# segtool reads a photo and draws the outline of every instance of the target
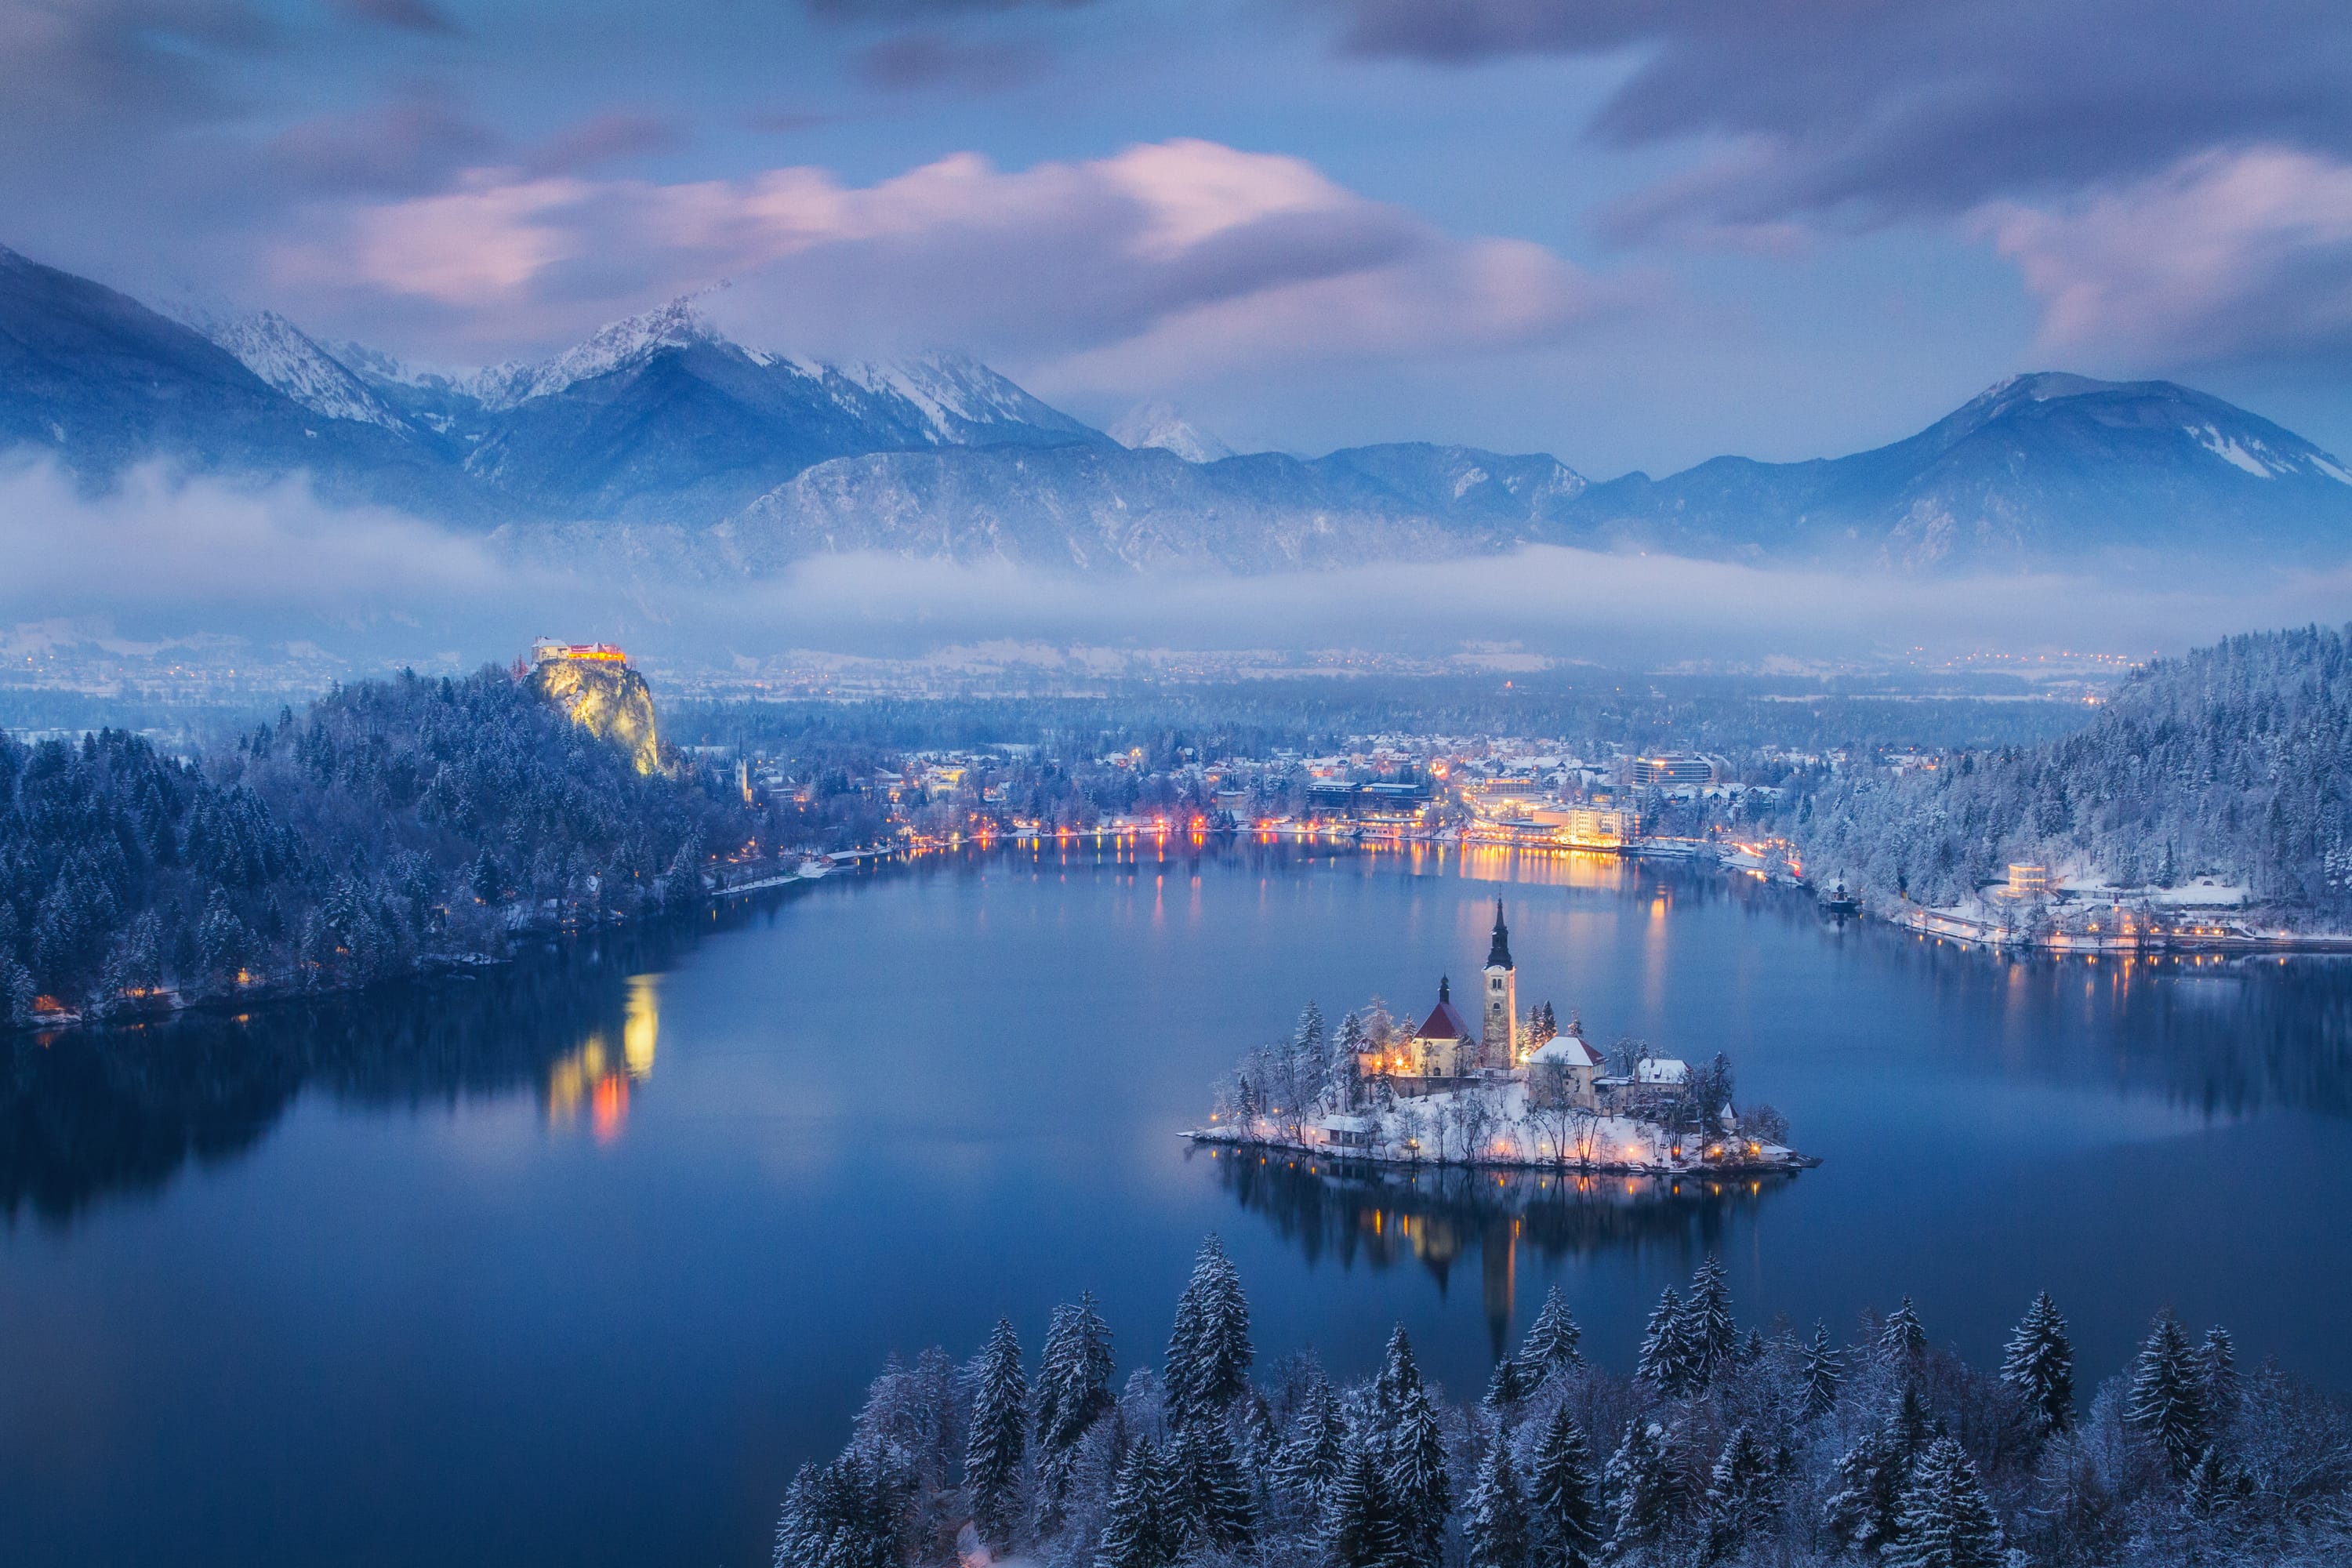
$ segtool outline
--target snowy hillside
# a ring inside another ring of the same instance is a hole
[[[1185,420],[1174,405],[1162,400],[1140,405],[1110,428],[1110,437],[1130,449],[1157,448],[1169,451],[1189,462],[1198,464],[1213,462],[1235,455],[1233,447]]]
[[[259,378],[302,406],[329,418],[351,420],[400,431],[408,425],[357,375],[284,317],[269,310],[228,319],[197,317],[189,323],[233,355]]]

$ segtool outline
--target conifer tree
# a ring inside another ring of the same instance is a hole
[[[1719,1260],[1710,1252],[1694,1275],[1691,1297],[1684,1313],[1685,1341],[1689,1359],[1691,1387],[1703,1387],[1735,1363],[1738,1342],[1737,1326],[1731,1316],[1727,1278]]]
[[[1564,1404],[1556,1405],[1537,1448],[1530,1476],[1530,1508],[1533,1531],[1545,1568],[1589,1568],[1600,1548],[1602,1516],[1595,1492],[1595,1459],[1590,1447]]]
[[[1824,1506],[1825,1524],[1832,1536],[1849,1548],[1860,1551],[1880,1551],[1898,1534],[1903,1496],[1910,1485],[1917,1461],[1933,1439],[1932,1421],[1916,1386],[1906,1384],[1896,1402],[1878,1426],[1867,1433],[1838,1460],[1834,1472],[1835,1489]]]
[[[1902,1298],[1896,1310],[1884,1321],[1878,1342],[1881,1354],[1891,1361],[1906,1362],[1915,1361],[1926,1352],[1927,1339],[1921,1321],[1908,1295]]]
[[[2167,1309],[2157,1321],[2136,1360],[2126,1417],[2161,1448],[2175,1477],[2185,1477],[2205,1449],[2209,1423],[2204,1403],[2201,1370],[2170,1309]]]
[[[2014,1389],[2023,1402],[2037,1430],[2046,1435],[2066,1431],[2074,1420],[2073,1352],[2065,1321],[2046,1289],[2038,1295],[2008,1342],[2000,1375],[2003,1383]]]
[[[1330,1487],[1321,1530],[1321,1545],[1328,1568],[1393,1568],[1404,1559],[1403,1531],[1379,1459],[1369,1444],[1352,1444]]]
[[[1319,1514],[1347,1455],[1345,1425],[1337,1397],[1328,1381],[1318,1380],[1310,1390],[1276,1457],[1273,1479],[1276,1489],[1300,1509]]]
[[[1923,1455],[1903,1496],[1895,1537],[1884,1554],[1887,1568],[1999,1568],[2001,1558],[2000,1525],[1972,1462],[1956,1441],[1947,1437],[1937,1440]]]
[[[1635,1376],[1671,1395],[1683,1394],[1692,1388],[1695,1372],[1685,1307],[1679,1295],[1671,1286],[1664,1288],[1646,1326],[1636,1365]]]
[[[1148,1436],[1138,1439],[1119,1471],[1095,1559],[1095,1568],[1171,1568],[1182,1548],[1175,1529],[1178,1520],[1167,1506],[1170,1483],[1155,1446]]]
[[[1453,1499],[1442,1429],[1433,1403],[1419,1373],[1405,1331],[1400,1324],[1392,1332],[1384,1363],[1374,1388],[1374,1417],[1383,1455],[1382,1475],[1398,1525],[1402,1564],[1418,1568],[1436,1568],[1445,1521],[1452,1510]]]
[[[1497,1362],[1492,1373],[1487,1389],[1481,1401],[1481,1408],[1507,1424],[1530,1392],[1517,1358],[1507,1356]]]
[[[1017,1336],[1009,1321],[1000,1318],[979,1361],[973,1377],[973,1402],[965,1458],[965,1486],[976,1531],[984,1542],[999,1552],[1009,1547],[1017,1515],[1025,1446],[1028,1393]]]
[[[1186,1534],[1221,1551],[1234,1551],[1246,1544],[1255,1535],[1256,1518],[1250,1489],[1235,1459],[1229,1427],[1222,1419],[1205,1418],[1191,1422],[1177,1434],[1172,1462]]]
[[[1557,1285],[1550,1288],[1516,1356],[1529,1394],[1545,1384],[1557,1373],[1582,1364],[1580,1349],[1581,1331],[1570,1313]]]
[[[1609,1500],[1612,1528],[1606,1551],[1609,1557],[1619,1558],[1662,1542],[1680,1521],[1684,1501],[1681,1477],[1663,1425],[1638,1415],[1629,1421],[1623,1438],[1604,1469],[1601,1485]]]
[[[2201,1390],[2210,1429],[2218,1434],[2226,1426],[2237,1405],[2238,1383],[2233,1340],[2226,1329],[2217,1325],[2209,1330],[2199,1353]]]
[[[1808,1413],[1814,1415],[1824,1414],[1834,1406],[1844,1378],[1844,1357],[1832,1344],[1825,1324],[1817,1321],[1815,1333],[1804,1351],[1804,1378],[1806,1386]]]
[[[775,1535],[774,1568],[898,1568],[903,1560],[902,1528],[907,1495],[902,1479],[854,1450],[826,1466],[803,1465],[789,1489]]]
[[[1510,1455],[1507,1435],[1498,1428],[1494,1436],[1467,1504],[1467,1568],[1529,1568],[1530,1539],[1528,1503]]]
[[[1780,1507],[1775,1463],[1750,1426],[1743,1424],[1736,1428],[1713,1467],[1704,1504],[1706,1528],[1706,1554],[1712,1561],[1732,1555],[1772,1524]]]
[[[1247,1387],[1247,1371],[1253,1360],[1248,1307],[1236,1273],[1214,1235],[1203,1240],[1191,1280],[1180,1299],[1164,1373],[1170,1415],[1181,1425],[1203,1415],[1221,1414]]]
[[[1113,1370],[1109,1332],[1091,1292],[1085,1292],[1076,1306],[1064,1305],[1055,1309],[1045,1340],[1038,1380],[1034,1427],[1038,1448],[1040,1532],[1051,1534],[1061,1527],[1078,1443],[1112,1404],[1109,1384]]]

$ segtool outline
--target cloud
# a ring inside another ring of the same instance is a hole
[[[1442,347],[1474,353],[1546,340],[1617,300],[1555,254],[1525,242],[1450,237],[1405,210],[1351,193],[1301,159],[1184,139],[1130,147],[1109,157],[1005,171],[976,154],[960,153],[864,187],[816,167],[779,168],[742,180],[668,184],[498,168],[472,170],[446,192],[362,205],[331,241],[285,247],[276,259],[281,279],[316,294],[340,291],[434,307],[457,330],[565,340],[657,297],[728,276],[736,282],[720,307],[746,337],[813,352],[865,353],[946,342],[1035,365],[1086,354],[1139,375],[1153,365],[1262,363],[1268,355],[1376,357]]]
[[[237,99],[222,79],[221,61],[265,52],[280,32],[259,7],[238,0],[0,0],[0,158],[57,158],[75,153],[88,138],[113,147],[165,127],[218,120],[237,108]]]
[[[2272,145],[2199,154],[2152,178],[2051,207],[1994,203],[1981,211],[1979,221],[2043,305],[2042,343],[2053,352],[2098,348],[2155,363],[2210,363],[2254,358],[2312,359],[2352,356],[2352,163]]]
[[[413,33],[454,37],[464,36],[464,29],[438,7],[425,0],[332,0],[336,9],[355,19]]]
[[[940,32],[920,31],[903,34],[870,46],[854,58],[854,69],[869,86],[887,90],[949,88],[975,92],[998,91],[1034,80],[1044,72],[1051,56],[1038,45],[995,40],[962,40]]]
[[[616,110],[593,116],[554,134],[532,152],[520,166],[527,176],[577,174],[618,162],[674,152],[686,144],[685,128],[669,117],[635,111]]]
[[[804,0],[805,8],[814,16],[833,21],[902,23],[928,18],[992,14],[1025,9],[1076,10],[1092,4],[1094,0]]]
[[[1749,224],[1794,216],[1843,215],[1864,220],[1966,211],[1987,200],[2144,176],[2222,142],[2273,141],[2320,149],[2352,150],[2352,11],[2331,0],[2254,0],[2228,7],[2192,0],[1956,0],[1931,5],[1877,0],[1782,0],[1727,5],[1709,0],[1322,0],[1339,18],[1342,46],[1354,53],[1455,65],[1528,53],[1618,57],[1631,68],[1590,127],[1597,141],[1625,148],[1706,138],[1738,149],[1711,179],[1683,179],[1675,202],[1634,212]]]
[[[388,510],[336,508],[319,501],[299,479],[256,489],[184,478],[161,463],[135,468],[108,492],[90,496],[52,462],[16,459],[0,462],[0,555],[13,563],[0,584],[0,616],[47,616],[200,605],[205,615],[225,617],[305,601],[328,615],[403,610],[449,596],[493,601],[525,583],[543,584],[544,574],[520,572],[495,558],[480,542]]]
[[[505,151],[504,138],[443,94],[413,92],[365,110],[304,120],[280,132],[265,146],[264,163],[299,193],[340,196],[418,194],[444,186],[458,171]]]

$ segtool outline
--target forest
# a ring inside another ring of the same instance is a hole
[[[1946,753],[1936,768],[1890,776],[1874,770],[1854,770],[1797,805],[1790,830],[1816,877],[1838,876],[1883,898],[1950,904],[2002,878],[2011,860],[2099,874],[2109,886],[2168,888],[2200,876],[2241,887],[2286,919],[2340,922],[2352,914],[2352,653],[2344,629],[2315,627],[2232,637],[2182,658],[2152,662],[2124,682],[2082,731],[2042,743]]]
[[[431,957],[502,952],[510,929],[547,915],[581,924],[701,899],[707,861],[751,843],[759,827],[736,799],[681,769],[641,776],[622,752],[579,728],[494,666],[465,679],[400,678],[344,687],[190,759],[164,755],[149,740],[117,729],[27,745],[0,734],[0,1022],[25,1023],[39,1010],[135,1015],[166,996],[214,1000],[280,989],[329,990],[412,973]]]
[[[2243,1371],[2225,1329],[2195,1334],[2168,1312],[2153,1321],[2133,1363],[2093,1386],[2079,1386],[2065,1317],[2046,1292],[2026,1306],[1997,1371],[1980,1370],[1937,1345],[1908,1298],[1841,1342],[1823,1325],[1740,1328],[1721,1265],[1710,1255],[1684,1289],[1662,1292],[1630,1377],[1591,1364],[1557,1289],[1477,1399],[1452,1400],[1423,1376],[1401,1326],[1373,1376],[1337,1384],[1307,1352],[1257,1370],[1246,1298],[1233,1263],[1211,1237],[1178,1303],[1164,1354],[1119,1379],[1111,1334],[1090,1295],[1053,1311],[1033,1375],[1013,1324],[1001,1319],[978,1355],[961,1364],[937,1347],[880,1373],[838,1458],[803,1467],[791,1484],[776,1531],[775,1568],[877,1568],[1015,1559],[1057,1568],[1222,1568],[1241,1563],[1358,1568],[1633,1568],[1869,1563],[1890,1568],[2340,1563],[2352,1548],[2352,1412],[2264,1363]]]

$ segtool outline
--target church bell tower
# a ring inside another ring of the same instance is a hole
[[[1501,900],[1497,900],[1489,954],[1485,964],[1484,1019],[1482,1036],[1482,1063],[1492,1069],[1507,1070],[1517,1066],[1516,1034],[1517,1018],[1515,966],[1508,946],[1508,933]]]

